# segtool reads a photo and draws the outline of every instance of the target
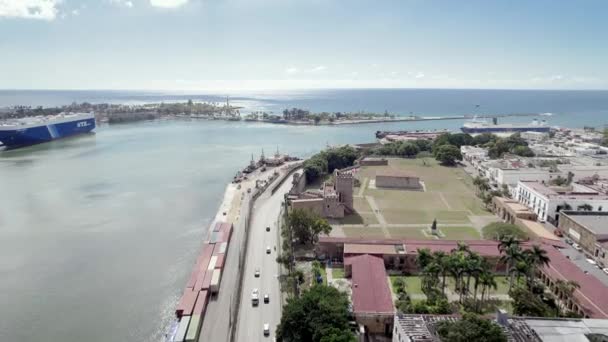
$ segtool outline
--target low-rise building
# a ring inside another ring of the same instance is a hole
[[[362,166],[384,166],[388,165],[388,159],[384,158],[374,157],[365,157],[359,161],[359,165]]]
[[[394,188],[414,190],[421,190],[422,186],[420,182],[420,178],[414,174],[410,172],[402,171],[391,169],[376,171],[375,184],[376,188]]]
[[[592,256],[603,265],[608,265],[608,212],[567,211],[562,211],[560,214],[559,227],[566,235],[581,246],[586,253]]]
[[[517,219],[522,219],[535,221],[537,218],[537,214],[532,211],[528,208],[520,203],[516,200],[506,198],[502,197],[494,197],[492,200],[492,211],[500,218],[505,222],[515,224]]]
[[[573,184],[567,187],[551,187],[542,182],[532,181],[520,181],[517,186],[515,193],[518,201],[529,208],[538,215],[539,220],[544,221],[546,220],[555,223],[559,222],[559,212],[563,210],[570,210],[574,209],[579,210],[582,208],[592,211],[601,211],[608,207],[608,195],[597,190],[581,184]]]
[[[303,209],[310,210],[321,216],[329,218],[343,218],[349,212],[354,211],[353,187],[354,183],[353,173],[334,170],[334,182],[325,182],[321,190],[313,191],[306,191],[298,194],[294,194],[288,199],[292,209]]]

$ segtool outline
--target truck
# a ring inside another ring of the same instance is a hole
[[[257,288],[254,288],[252,292],[252,304],[253,306],[257,306],[259,303],[259,292]]]

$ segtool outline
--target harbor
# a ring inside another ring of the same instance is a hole
[[[260,197],[261,205],[265,202],[264,195],[270,191],[275,199],[283,194],[278,189],[289,175],[301,165],[301,161],[285,155],[281,155],[277,152],[274,156],[266,158],[263,153],[258,161],[252,160],[243,170],[238,172],[233,181],[227,185],[222,201],[211,225],[206,229],[200,250],[183,293],[175,309],[175,320],[168,329],[164,340],[168,342],[201,341],[230,341],[234,339],[237,318],[241,301],[240,292],[233,289],[242,289],[245,261],[256,201]]]

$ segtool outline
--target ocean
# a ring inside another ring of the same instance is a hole
[[[270,154],[278,150],[304,158],[328,145],[373,141],[376,130],[449,128],[456,130],[463,124],[461,120],[390,123],[342,126],[305,127],[239,122],[173,120],[99,126],[95,134],[71,138],[22,149],[0,152],[0,341],[161,341],[198,252],[199,243],[217,209],[225,187],[237,170],[262,153]],[[0,92],[0,107],[19,105],[61,105],[75,101],[129,103],[194,100],[220,102],[230,95],[231,102],[245,107],[242,112],[262,110],[278,113],[289,106],[318,111],[348,111],[389,112],[402,115],[446,115],[478,113],[496,114],[517,113],[555,113],[548,118],[551,125],[581,127],[585,125],[599,127],[608,123],[608,92],[445,90],[327,90],[207,95],[169,92],[99,91],[4,91]],[[530,117],[508,119],[526,122]]]

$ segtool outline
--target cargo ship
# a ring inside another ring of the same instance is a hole
[[[475,118],[474,119],[464,124],[461,128],[462,132],[470,134],[493,133],[506,133],[529,132],[535,132],[548,133],[551,129],[547,124],[545,120],[540,121],[536,120],[529,124],[512,124],[508,123],[504,124],[498,124],[495,117],[491,123],[484,120],[479,120]]]
[[[9,149],[27,146],[46,142],[79,134],[88,133],[95,129],[96,125],[95,118],[93,113],[62,113],[52,116],[42,116],[11,120],[0,123],[0,141],[5,147]]]

